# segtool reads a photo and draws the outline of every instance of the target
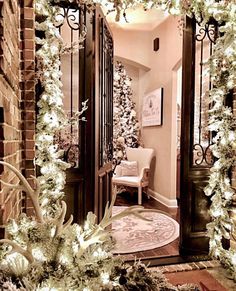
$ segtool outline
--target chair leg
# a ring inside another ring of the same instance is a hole
[[[138,187],[138,204],[141,205],[142,205],[142,187]]]

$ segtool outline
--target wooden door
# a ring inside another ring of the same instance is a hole
[[[88,108],[84,114],[86,118],[86,122],[81,121],[77,124],[69,126],[66,131],[61,133],[58,141],[61,148],[65,151],[64,160],[70,163],[72,167],[67,170],[66,175],[65,199],[68,206],[68,215],[73,214],[75,222],[82,223],[89,211],[93,211],[97,215],[99,220],[102,218],[106,203],[111,199],[112,160],[113,104],[113,39],[103,14],[99,7],[91,11],[87,10],[85,6],[79,6],[72,3],[62,7],[60,13],[61,20],[58,24],[63,39],[69,46],[78,40],[83,27],[86,26],[86,37],[82,49],[75,49],[68,54],[61,56],[62,81],[65,99],[64,103],[64,107],[69,117],[72,116],[74,111],[81,110],[83,101],[88,100]]]
[[[212,134],[207,130],[208,110],[210,105],[208,104],[206,93],[211,87],[210,77],[203,63],[211,55],[214,48],[214,43],[218,33],[218,28],[216,23],[208,24],[202,27],[197,24],[195,20],[187,17],[185,22],[183,52],[183,88],[182,105],[181,154],[181,182],[180,205],[180,221],[181,225],[180,232],[180,253],[183,255],[194,255],[207,254],[209,249],[208,244],[209,240],[206,236],[206,224],[211,220],[208,212],[210,205],[210,199],[204,193],[204,188],[208,182],[211,167],[213,163],[213,158],[211,154],[210,147],[212,140]]]
[[[95,117],[96,123],[95,128],[96,134],[95,139],[96,149],[95,172],[95,212],[99,220],[103,217],[105,207],[108,201],[111,201],[112,189],[111,178],[112,180],[113,136],[113,41],[111,32],[103,14],[100,8],[97,6],[95,18],[96,29],[95,38],[96,64],[96,93],[95,91],[96,99]]]

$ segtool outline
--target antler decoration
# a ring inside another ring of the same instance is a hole
[[[149,221],[153,221],[150,219],[146,218],[141,214],[143,213],[152,212],[165,213],[161,211],[153,209],[144,209],[144,207],[138,205],[129,207],[118,214],[113,216],[112,215],[112,209],[115,203],[116,198],[116,194],[114,194],[111,202],[109,207],[109,203],[107,203],[104,216],[100,223],[97,226],[89,235],[80,241],[80,248],[78,253],[77,256],[78,257],[82,256],[85,250],[91,245],[95,243],[101,243],[107,232],[106,228],[110,225],[116,220],[120,219],[124,217],[132,214],[139,218],[143,220]]]
[[[131,214],[132,214],[144,220],[151,221],[150,219],[145,218],[142,214],[146,212],[156,212],[163,213],[162,211],[151,209],[146,209],[142,206],[132,206],[113,216],[112,215],[112,209],[115,203],[116,197],[116,193],[114,193],[111,203],[106,205],[104,217],[97,226],[94,221],[93,227],[90,229],[89,234],[86,230],[80,235],[79,240],[80,246],[78,251],[76,255],[77,259],[81,257],[89,246],[93,244],[99,243],[103,243],[105,240],[109,231],[107,228],[110,225],[116,220],[120,219]],[[73,216],[71,215],[68,221],[64,223],[67,209],[67,204],[63,201],[61,201],[61,211],[60,215],[56,218],[47,220],[43,217],[42,210],[39,202],[40,188],[38,181],[35,177],[31,176],[34,180],[36,185],[35,189],[32,188],[28,182],[24,177],[16,168],[9,164],[5,162],[0,161],[0,164],[4,165],[14,172],[21,182],[18,184],[10,184],[0,180],[5,187],[22,190],[28,193],[33,203],[34,208],[37,222],[41,224],[49,223],[55,225],[55,234],[51,238],[53,242],[56,237],[61,236],[66,229],[71,225],[73,220]],[[25,243],[25,247],[23,247],[17,243],[11,240],[7,239],[1,239],[0,243],[6,243],[12,247],[11,253],[15,252],[20,254],[24,256],[28,261],[30,263],[34,262],[34,258],[32,254],[32,247],[29,243]]]
[[[12,248],[9,254],[14,253],[18,253],[22,255],[27,259],[29,263],[33,263],[34,262],[34,258],[32,254],[32,250],[31,250],[30,246],[26,246],[28,247],[25,249],[13,241],[12,241],[8,239],[2,239],[1,241],[0,239],[0,243],[5,243],[11,246]]]
[[[73,215],[71,215],[68,221],[64,224],[63,224],[65,220],[65,216],[67,211],[67,206],[65,202],[63,201],[61,202],[62,206],[62,210],[60,215],[54,222],[56,226],[56,231],[54,237],[55,237],[63,233],[63,231],[71,225],[73,221]]]
[[[26,179],[15,167],[10,164],[6,162],[0,161],[0,165],[1,164],[7,167],[14,172],[19,179],[20,180],[19,184],[11,184],[7,183],[0,179],[0,182],[6,187],[10,189],[16,189],[24,191],[29,195],[32,201],[35,212],[35,216],[37,221],[42,224],[47,222],[44,218],[42,212],[39,201],[40,185],[36,177],[30,176],[34,181],[36,186],[35,189],[32,188]],[[63,201],[61,202],[62,208],[61,213],[57,219],[52,220],[56,227],[54,238],[62,234],[65,229],[70,226],[73,220],[73,216],[71,215],[70,219],[64,224],[65,217],[67,209],[66,203]],[[25,249],[14,241],[7,239],[1,239],[0,243],[5,243],[13,247],[9,254],[12,253],[18,253],[24,256],[28,261],[30,263],[34,262],[34,259],[30,245],[27,245],[26,249]]]
[[[26,179],[15,167],[10,164],[6,162],[0,161],[0,165],[1,164],[7,167],[15,173],[18,178],[19,178],[20,182],[19,184],[10,184],[5,182],[1,180],[0,181],[4,186],[10,189],[16,189],[24,191],[29,194],[30,197],[32,201],[35,212],[35,215],[38,222],[43,223],[44,221],[42,211],[39,204],[39,200],[40,186],[38,181],[37,178],[31,175],[30,177],[35,181],[36,187],[35,189],[32,188]]]

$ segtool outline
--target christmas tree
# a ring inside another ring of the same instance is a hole
[[[119,164],[121,160],[126,159],[126,147],[137,147],[140,145],[139,138],[140,133],[140,129],[136,114],[135,108],[135,104],[132,99],[132,94],[131,83],[132,79],[128,76],[124,67],[121,62],[116,62],[114,73],[114,96],[113,107],[114,111],[113,124],[113,148],[114,152],[113,156],[113,160],[115,164]]]

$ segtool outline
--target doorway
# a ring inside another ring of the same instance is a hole
[[[148,194],[169,208],[177,206],[179,200],[180,226],[180,236],[179,247],[180,255],[208,255],[208,240],[206,236],[206,225],[210,220],[208,212],[210,201],[204,194],[204,188],[207,184],[210,171],[213,161],[210,148],[213,138],[207,129],[208,111],[210,107],[207,97],[207,90],[212,87],[205,63],[212,53],[218,30],[217,23],[207,23],[203,28],[193,19],[186,18],[183,31],[183,47],[180,51],[180,58],[182,58],[182,69],[181,62],[176,64],[172,73],[173,64],[168,68],[174,47],[174,54],[178,49],[178,41],[171,43],[176,35],[179,35],[180,31],[176,31],[178,24],[176,19],[175,27],[171,27],[167,17],[159,26],[166,25],[164,37],[160,32],[152,34],[150,44],[159,35],[160,45],[164,48],[166,55],[161,55],[161,50],[153,52],[153,47],[149,45],[147,54],[144,47],[148,37],[148,31],[125,32],[124,28],[113,28],[113,34],[115,46],[115,55],[121,54],[117,58],[126,65],[132,79],[132,74],[136,84],[140,83],[134,90],[139,96],[139,90],[142,90],[141,96],[145,96],[147,92],[164,85],[164,95],[163,126],[156,128],[152,127],[146,128],[142,127],[141,134],[145,147],[155,147],[157,155],[154,178],[150,185]],[[180,80],[182,70],[182,101],[177,103],[183,108],[181,115],[177,118],[176,99],[181,99],[175,96],[175,106],[171,103],[172,99],[170,96],[178,95],[178,88],[175,92],[174,78]],[[176,153],[176,133],[178,129],[178,119],[181,120],[181,149]],[[136,101],[138,114],[141,120],[142,101],[140,97]],[[170,39],[170,43],[163,41],[170,30],[176,32]],[[116,37],[120,38],[120,48],[116,50]],[[177,164],[180,157],[178,171],[176,176]],[[144,57],[140,56],[140,51],[145,52]],[[156,56],[160,52],[160,62]],[[138,68],[138,72],[134,73],[134,68]],[[176,192],[176,183],[180,190]],[[148,63],[148,56],[153,64]],[[138,202],[137,198],[130,203]],[[166,163],[160,163],[162,158]],[[170,73],[174,74],[168,79]],[[138,53],[134,50],[138,47]],[[162,67],[163,62],[166,67]],[[171,92],[168,97],[169,89]]]
[[[132,79],[131,84],[133,95],[133,102],[136,104],[135,109],[140,127],[140,144],[146,148],[151,148],[155,150],[155,157],[151,165],[150,180],[147,193],[143,193],[143,206],[147,208],[152,208],[161,210],[179,222],[179,217],[177,195],[177,181],[180,174],[177,177],[177,164],[178,154],[180,150],[180,135],[181,127],[180,123],[181,107],[177,108],[177,98],[180,106],[182,83],[181,73],[182,61],[182,37],[178,25],[178,19],[162,14],[162,21],[154,19],[152,24],[146,25],[143,23],[138,26],[138,23],[134,26],[127,24],[110,24],[113,35],[115,62],[118,61],[123,64],[127,75]],[[163,116],[161,125],[143,126],[142,122],[143,98],[159,88],[163,88]],[[178,238],[163,246],[143,252],[129,254],[127,258],[142,257],[152,257],[175,256],[179,255],[179,240]],[[137,191],[132,193],[124,192],[117,196],[116,206],[129,206],[137,204]],[[159,38],[159,49],[155,51],[153,45],[155,38]],[[176,110],[179,109],[179,117]]]
[[[203,59],[195,60],[196,48],[203,46],[197,44],[198,39],[196,29],[197,25],[194,20],[186,19],[184,33],[183,50],[182,54],[182,37],[178,28],[178,20],[166,15],[167,19],[158,24],[163,26],[168,22],[166,27],[157,33],[155,27],[151,27],[154,32],[149,35],[145,30],[137,31],[130,33],[128,38],[124,36],[124,29],[119,29],[119,37],[123,37],[128,48],[124,45],[120,47],[124,54],[129,54],[129,56],[119,56],[124,61],[138,69],[138,77],[140,81],[138,88],[138,113],[141,117],[142,96],[156,88],[163,87],[164,91],[163,102],[163,125],[156,127],[142,127],[142,136],[145,141],[145,147],[156,147],[156,162],[154,166],[155,173],[150,185],[148,194],[153,197],[154,201],[158,200],[158,206],[163,205],[171,210],[178,208],[177,197],[180,202],[180,255],[207,253],[208,248],[205,236],[205,226],[209,218],[206,213],[209,206],[209,201],[205,196],[203,190],[208,178],[210,166],[205,163],[197,165],[193,162],[194,128],[194,113],[198,104],[203,112],[202,101],[196,103],[194,98],[196,94],[195,86],[197,78],[202,81],[203,74],[200,68],[199,78],[195,76],[195,66],[203,67]],[[79,53],[80,57],[79,66],[79,78],[75,77],[72,69],[70,73],[79,83],[79,88],[76,96],[89,99],[89,109],[86,114],[87,123],[80,126],[79,134],[81,145],[81,150],[78,169],[71,169],[68,175],[69,208],[77,220],[82,221],[88,210],[92,210],[101,218],[102,212],[111,192],[111,158],[110,133],[111,123],[106,118],[111,116],[110,102],[107,96],[111,97],[111,83],[112,79],[110,71],[113,59],[112,48],[113,43],[111,35],[115,41],[116,33],[112,30],[112,25],[107,23],[99,7],[94,13],[84,16],[88,31],[84,47]],[[183,55],[183,78],[181,142],[180,192],[179,199],[176,195],[177,141],[177,116],[176,95],[174,106],[172,97],[173,93],[173,68]],[[179,37],[178,43],[172,36],[169,43],[164,41],[168,31]],[[153,42],[159,35],[160,47],[159,51],[153,50]],[[173,63],[170,57],[173,50],[175,54],[180,53]],[[213,44],[208,39],[210,50]],[[164,51],[166,55],[162,57],[160,53]],[[148,52],[143,53],[146,45]],[[136,60],[142,56],[142,62]],[[102,139],[102,135],[106,135],[106,139]],[[202,99],[202,89],[199,98]],[[160,68],[163,63],[167,66]],[[73,66],[74,61],[69,60]],[[197,116],[205,116],[201,113]],[[203,246],[199,247],[203,241]]]

